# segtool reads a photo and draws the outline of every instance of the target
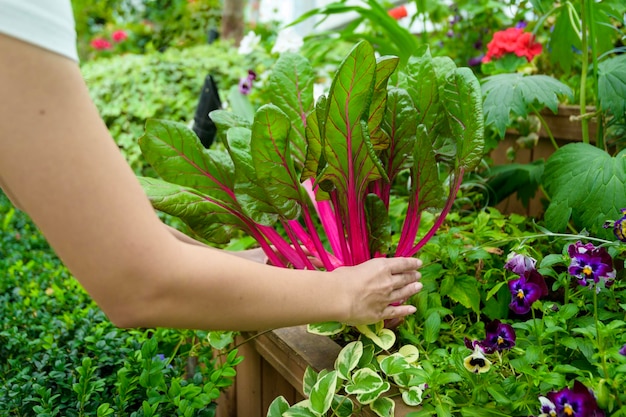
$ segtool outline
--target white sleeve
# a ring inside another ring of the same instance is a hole
[[[75,26],[70,0],[0,0],[0,32],[70,58],[74,61],[78,61]]]

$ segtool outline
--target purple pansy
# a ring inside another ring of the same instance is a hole
[[[511,302],[509,306],[514,313],[518,314],[525,314],[529,312],[532,304],[540,298],[548,294],[548,289],[543,276],[533,269],[527,271],[517,279],[509,281],[508,284],[511,294]]]
[[[257,79],[257,74],[252,70],[248,70],[248,74],[247,77],[241,78],[239,82],[239,89],[240,93],[246,95],[250,94],[253,85],[253,81]]]
[[[575,381],[573,388],[565,388],[559,391],[547,393],[547,398],[554,404],[557,416],[578,417],[604,417],[604,412],[598,408],[596,399],[592,391],[579,381]]]
[[[568,251],[571,258],[571,262],[568,270],[569,274],[577,278],[579,284],[583,286],[592,285],[596,285],[596,290],[600,292],[599,282],[607,287],[612,285],[615,275],[611,256],[604,247],[595,247],[591,242],[583,245],[580,241],[569,246]]]
[[[626,344],[625,344],[620,348],[619,353],[621,355],[626,356]]]
[[[557,417],[556,405],[551,401],[547,398],[543,396],[540,396],[539,399],[541,405],[540,412],[540,417]]]
[[[510,271],[520,275],[524,274],[527,270],[534,270],[536,266],[536,261],[534,258],[519,254],[515,252],[511,252],[507,259],[507,261],[504,268]]]
[[[485,340],[481,342],[481,344],[486,353],[492,353],[496,351],[502,351],[507,349],[511,349],[515,345],[516,337],[515,331],[511,325],[503,323],[496,319],[492,321],[485,326],[486,335]]]

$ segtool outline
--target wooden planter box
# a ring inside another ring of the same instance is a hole
[[[303,399],[302,382],[305,371],[308,365],[317,371],[334,368],[334,362],[342,348],[329,338],[308,333],[305,326],[287,328],[274,330],[260,335],[240,346],[239,351],[245,359],[237,368],[237,375],[235,383],[218,401],[217,417],[266,417],[269,406],[274,399],[281,395],[292,405]],[[402,417],[417,409],[408,407],[400,401],[396,403],[395,417]],[[367,417],[375,417],[374,413],[366,412],[361,415]],[[244,334],[242,340],[254,334]]]
[[[541,113],[549,127],[559,147],[572,142],[578,142],[582,140],[581,122],[572,118],[580,115],[579,106],[561,105],[556,115],[549,109],[544,109]],[[556,151],[543,127],[539,133],[539,142],[533,149],[517,149],[514,163],[526,164],[541,159],[545,160]],[[495,207],[507,214],[514,213],[529,216],[541,216],[544,210],[541,199],[545,198],[539,189],[536,196],[530,202],[528,207],[524,207],[515,195],[508,198]],[[519,136],[516,131],[510,130],[505,137],[499,144],[497,148],[492,151],[491,156],[496,165],[511,163],[506,157],[507,149],[515,146],[515,142]],[[589,121],[590,141],[595,143],[595,138],[597,126],[594,120]],[[587,112],[592,112],[594,108],[588,108]]]

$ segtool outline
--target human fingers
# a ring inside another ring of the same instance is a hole
[[[405,272],[412,271],[419,269],[423,264],[421,260],[416,258],[397,257],[399,258],[385,258],[386,265],[389,269],[392,274],[400,274]]]

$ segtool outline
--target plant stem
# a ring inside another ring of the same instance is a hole
[[[597,288],[592,286],[593,294],[594,315],[596,334],[597,344],[598,350],[601,360],[601,364],[604,377],[608,379],[609,377],[606,361],[606,356],[604,350],[603,342],[601,338],[601,334],[599,326],[598,311]]]
[[[581,21],[582,37],[581,41],[582,55],[581,82],[580,80],[580,112],[581,116],[586,113],[586,83],[587,79],[589,55],[588,46],[587,26],[589,25],[587,11],[588,3],[592,0],[581,0]],[[588,144],[589,142],[588,119],[583,118],[581,119],[582,133],[582,142]]]
[[[541,115],[539,111],[535,110],[535,114],[538,118],[539,119],[541,124],[548,136],[555,150],[555,151],[559,149],[559,147],[556,141],[552,132],[544,118]]]

